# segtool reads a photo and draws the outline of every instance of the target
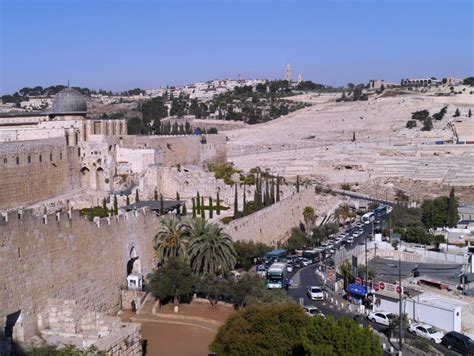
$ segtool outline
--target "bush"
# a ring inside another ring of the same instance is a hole
[[[432,119],[429,117],[423,121],[423,127],[420,129],[423,131],[431,131],[431,130],[433,127]]]
[[[89,208],[85,208],[80,210],[80,215],[83,216],[87,216],[87,217],[89,221],[93,221],[94,217],[104,218],[109,216],[109,210],[106,208],[99,206],[95,206],[97,207]]]
[[[408,122],[407,120],[406,127],[406,128],[411,129],[416,127],[417,125],[417,124],[416,120],[409,120]]]
[[[348,183],[344,183],[342,184],[341,185],[341,189],[344,190],[351,190],[351,185]]]
[[[221,219],[221,220],[223,224],[228,224],[235,219],[231,216],[228,216]]]
[[[209,349],[220,355],[333,355],[382,355],[382,350],[378,336],[368,329],[359,327],[354,321],[344,317],[336,321],[331,317],[325,319],[318,317],[307,317],[300,306],[293,304],[278,304],[280,305],[255,306],[249,307],[232,316],[219,330]]]
[[[412,120],[416,120],[423,121],[427,118],[429,117],[429,111],[425,110],[420,110],[422,111],[417,111],[412,113]]]
[[[216,179],[223,179],[225,183],[229,185],[233,185],[235,183],[234,182],[231,177],[235,174],[240,172],[241,171],[235,169],[232,162],[228,162],[228,163],[217,165],[210,165],[209,164],[208,169],[213,172]]]
[[[239,241],[235,241],[234,244],[234,248],[236,252],[236,257],[237,263],[236,268],[242,268],[248,271],[254,264],[254,259],[261,260],[267,252],[271,251],[272,247],[269,246],[262,243],[247,242]]]

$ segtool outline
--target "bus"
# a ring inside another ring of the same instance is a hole
[[[274,263],[268,268],[267,273],[266,287],[269,289],[280,289],[284,288],[285,277],[286,273],[286,263],[279,262],[275,262],[277,263]]]
[[[264,257],[265,265],[269,265],[275,262],[284,261],[286,261],[287,255],[288,255],[287,250],[281,249],[277,249],[279,250],[274,250],[267,253],[266,253]]]
[[[309,260],[313,263],[316,263],[322,260],[322,254],[324,250],[320,248],[318,249],[305,250],[303,253],[303,257]]]
[[[361,222],[365,224],[369,224],[371,222],[375,219],[375,215],[374,212],[369,212],[365,214],[361,217]]]
[[[374,208],[374,213],[376,217],[379,217],[385,215],[387,212],[387,207],[383,205],[380,205],[380,206],[375,209]]]

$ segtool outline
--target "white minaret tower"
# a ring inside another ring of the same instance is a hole
[[[300,74],[298,74],[297,84],[301,83],[303,79],[302,80],[302,75]]]
[[[292,72],[291,65],[289,64],[287,64],[286,69],[286,79],[290,84],[292,80]]]

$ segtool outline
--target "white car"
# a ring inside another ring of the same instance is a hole
[[[414,323],[416,324],[411,324],[408,329],[409,332],[417,336],[425,338],[429,340],[434,343],[438,344],[442,342],[442,337],[445,335],[440,331],[438,330],[434,327],[428,324],[418,323]]]
[[[392,319],[393,320],[396,316],[396,315],[392,313],[382,312],[384,311],[378,311],[376,312],[371,312],[367,317],[368,320],[374,323],[383,324],[381,325],[389,326]]]
[[[324,298],[324,292],[322,287],[318,286],[310,286],[307,291],[307,293],[308,297],[312,300],[323,300]]]
[[[316,316],[320,316],[324,318],[325,318],[325,315],[315,306],[309,305],[305,305],[307,306],[304,306],[305,313],[309,316],[313,317]]]
[[[311,260],[305,258],[304,257],[301,261],[304,267],[305,266],[309,266],[311,264]]]
[[[293,272],[293,264],[287,264],[286,267],[286,271],[289,273]]]

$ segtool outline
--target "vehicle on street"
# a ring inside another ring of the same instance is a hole
[[[312,262],[312,261],[306,258],[302,258],[304,259],[301,259],[301,261],[304,267],[305,266],[309,266]]]
[[[256,273],[260,276],[264,278],[266,277],[266,274],[267,270],[265,266],[266,265],[257,265],[256,268]]]
[[[369,212],[365,214],[361,217],[361,222],[365,224],[369,224],[374,220],[375,216],[376,215],[372,212]]]
[[[351,236],[347,239],[347,243],[352,244],[354,242],[354,238],[355,237]]]
[[[322,287],[320,286],[310,286],[307,291],[307,293],[308,297],[312,300],[323,300],[324,298],[324,292]]]
[[[282,289],[284,286],[284,282],[286,274],[286,263],[278,262],[276,262],[271,265],[268,269],[266,274],[267,278],[266,285],[268,289]]]
[[[286,267],[286,271],[289,273],[293,272],[293,263],[291,262],[287,262]]]
[[[298,269],[303,267],[303,264],[301,260],[300,259],[296,259],[293,264],[294,266],[294,268],[298,268]]]
[[[313,317],[316,316],[320,316],[324,318],[325,318],[325,316],[316,306],[310,305],[305,305],[304,307],[305,313],[309,316]]]
[[[383,205],[381,205],[375,209],[374,208],[374,212],[375,216],[379,217],[387,214],[387,206]]]
[[[269,252],[265,254],[264,258],[265,262],[265,265],[270,265],[273,263],[286,258],[288,254],[286,250],[282,249],[278,249],[280,250],[274,250]]]
[[[442,337],[441,344],[450,350],[453,350],[460,353],[464,355],[474,356],[474,340],[465,335],[455,331],[451,331],[446,334]]]
[[[323,250],[322,248],[316,248],[312,249],[309,249],[304,251],[303,254],[303,258],[307,259],[311,261],[311,263],[315,263],[319,262],[322,258],[321,254]]]
[[[422,323],[414,323],[409,326],[408,331],[413,334],[417,336],[425,338],[429,340],[434,343],[441,343],[444,334],[431,325]]]
[[[381,311],[376,311],[378,312],[372,312],[368,314],[367,318],[369,321],[387,326],[389,326],[391,321],[392,320],[397,316],[393,313],[389,313]]]

